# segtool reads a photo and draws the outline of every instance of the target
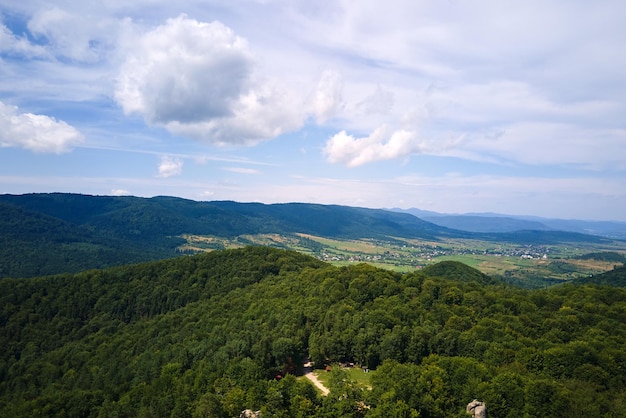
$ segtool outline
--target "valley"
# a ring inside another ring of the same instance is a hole
[[[596,243],[564,243],[548,245],[538,244],[522,244],[466,239],[442,239],[438,241],[401,238],[385,239],[336,239],[304,234],[248,234],[230,238],[213,236],[183,235],[185,243],[177,249],[185,253],[203,252],[221,249],[241,248],[250,245],[261,245],[298,251],[337,266],[364,263],[400,272],[410,272],[441,261],[458,261],[471,266],[484,273],[523,287],[538,287],[606,272],[623,263],[616,260],[611,261],[591,258],[581,259],[585,254],[609,252],[621,255],[626,254],[626,243],[619,241]]]
[[[490,232],[469,232],[427,222],[411,214],[355,207],[297,203],[278,204],[242,203],[227,201],[201,202],[163,196],[152,198],[97,196],[52,193],[23,195],[0,195],[0,277],[31,277],[88,270],[170,258],[194,253],[259,245],[283,249],[291,249],[337,266],[365,263],[399,272],[411,272],[440,261],[459,261],[516,286],[534,288],[587,277],[611,270],[625,262],[626,241],[568,230],[529,230]],[[492,220],[492,230],[501,223],[501,219]],[[608,252],[615,256],[585,256]]]

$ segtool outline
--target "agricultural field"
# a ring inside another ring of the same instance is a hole
[[[595,258],[581,259],[584,254],[610,252],[626,255],[626,242],[615,241],[607,244],[585,243],[564,243],[557,245],[528,245],[464,239],[453,239],[430,241],[393,238],[386,240],[365,239],[361,240],[340,240],[304,234],[289,235],[271,234],[243,235],[230,239],[207,236],[183,235],[187,243],[178,248],[182,252],[198,252],[229,248],[239,248],[251,245],[261,245],[298,251],[338,266],[366,263],[382,268],[403,272],[415,271],[433,263],[449,260],[458,261],[475,268],[486,274],[523,287],[538,287],[605,272],[623,263]]]

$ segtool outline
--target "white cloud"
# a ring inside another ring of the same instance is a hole
[[[35,152],[52,153],[60,153],[68,151],[74,146],[82,142],[83,137],[77,129],[64,122],[48,116],[29,113],[20,113],[18,107],[4,104],[0,101],[0,147],[21,147]]]
[[[381,85],[377,85],[374,93],[356,105],[363,108],[365,115],[371,115],[375,114],[388,115],[392,109],[394,104],[394,95],[392,91],[383,89]]]
[[[126,113],[138,113],[144,116],[148,123],[165,127],[173,133],[220,145],[237,144],[253,144],[301,126],[304,116],[294,103],[295,96],[277,84],[263,79],[254,72],[254,63],[246,41],[220,22],[204,23],[181,15],[146,33],[133,45],[119,75],[115,95]]]
[[[509,162],[540,164],[576,163],[585,166],[606,164],[615,167],[615,147],[626,145],[620,132],[622,115],[626,112],[625,79],[619,71],[626,63],[621,45],[626,41],[626,32],[621,29],[625,4],[618,1],[604,1],[599,4],[587,5],[559,1],[550,3],[533,1],[499,5],[484,1],[465,3],[410,2],[391,0],[384,8],[373,0],[329,6],[329,13],[310,13],[300,8],[295,31],[308,42],[322,48],[325,54],[340,62],[333,66],[343,74],[341,129],[370,133],[376,125],[386,124],[393,131],[416,129],[414,124],[405,125],[404,118],[419,120],[420,131],[436,145],[447,137],[491,137],[494,131],[507,132],[492,150],[487,142],[458,141],[443,147],[431,147],[430,153],[465,158],[480,151],[482,160],[497,158]],[[551,146],[537,148],[535,130],[526,129],[523,136],[521,126],[538,126],[547,124],[571,126],[567,129],[550,129]],[[366,161],[375,161],[380,158],[364,157],[367,141],[347,141],[343,137],[342,145],[351,144]],[[591,139],[588,143],[607,147],[606,152],[571,140],[572,136]],[[363,100],[363,91],[379,87],[376,94]],[[411,147],[396,154],[399,159],[416,151]],[[555,144],[567,144],[574,149],[563,150]],[[336,161],[359,163],[347,157]],[[511,152],[500,152],[501,146]]]
[[[175,19],[169,19],[166,23],[145,34],[138,42],[136,48],[128,58],[120,74],[116,96],[126,112],[138,112],[143,114],[150,123],[165,124],[175,121],[183,123],[192,123],[231,115],[233,104],[245,90],[250,77],[251,67],[251,58],[245,41],[219,22],[205,23],[181,16]]]
[[[342,83],[341,76],[338,72],[329,70],[324,71],[317,86],[313,101],[313,107],[318,123],[323,123],[337,114],[337,113],[344,105],[341,92],[342,88]]]
[[[259,174],[260,172],[259,170],[255,169],[248,168],[242,167],[226,167],[228,168],[224,168],[224,170],[236,173],[242,174],[246,174],[250,175]]]
[[[215,193],[212,191],[203,191],[197,194],[197,198],[202,199],[207,199],[212,197]]]
[[[38,57],[47,55],[45,50],[40,46],[32,44],[25,36],[17,36],[10,31],[4,24],[0,23],[0,53],[5,53],[22,55],[28,57]]]
[[[206,120],[192,123],[173,121],[165,125],[168,130],[175,134],[215,144],[219,146],[238,145],[254,145],[263,140],[274,138],[284,133],[297,129],[302,125],[304,118],[301,102],[295,101],[290,92],[278,86],[267,83],[256,88],[241,96],[231,109],[233,113],[231,117],[211,118],[207,117]]]
[[[465,143],[464,148],[478,156],[493,156],[502,161],[512,161],[535,165],[544,165],[565,164],[594,170],[607,169],[626,170],[626,161],[623,157],[623,151],[626,144],[626,129],[593,129],[573,124],[546,122],[509,123],[496,134],[471,136]]]
[[[131,195],[131,194],[128,190],[122,189],[112,189],[111,191],[111,195],[116,196],[124,196]]]
[[[330,163],[341,163],[351,167],[359,166],[366,163],[397,158],[425,151],[427,148],[426,144],[418,141],[415,132],[404,130],[399,130],[392,132],[384,126],[377,129],[367,137],[361,138],[357,138],[342,131],[336,134],[328,140],[323,151]]]
[[[10,129],[31,129],[33,122],[20,114],[26,109],[44,115],[63,115],[65,122],[79,127],[100,145],[139,150],[184,161],[223,161],[206,169],[238,180],[238,184],[200,179],[186,190],[189,197],[210,189],[215,198],[248,200],[279,199],[388,206],[400,196],[416,206],[450,210],[534,211],[551,201],[555,214],[593,204],[623,219],[624,194],[614,190],[615,199],[595,194],[610,176],[624,178],[626,139],[623,122],[626,111],[624,0],[581,2],[528,0],[499,3],[487,0],[434,2],[401,0],[348,2],[272,1],[235,2],[188,0],[177,2],[158,0],[79,2],[71,0],[0,1],[5,16],[0,31],[0,96],[23,109],[8,112],[22,121],[7,130],[7,110],[3,107],[0,146],[35,147]],[[287,186],[283,169],[303,174],[318,156],[307,154],[302,161],[286,161],[282,156],[298,157],[292,149],[323,150],[326,160],[337,165],[325,168],[327,175],[336,175],[335,182]],[[182,194],[188,175],[164,180],[154,175],[149,184],[103,180],[94,191],[107,194],[113,186],[145,194]],[[240,150],[226,158],[203,157],[198,144],[170,140],[170,133],[217,145],[250,145],[305,126],[302,131],[256,150]],[[235,176],[219,170],[220,165],[254,167],[243,156],[262,162],[282,160],[271,171],[278,174],[260,188],[260,176]],[[349,173],[382,178],[376,184],[346,179],[343,165],[361,167]],[[398,177],[410,170],[421,171],[425,176],[401,186]],[[521,178],[480,176],[476,173],[519,173]],[[108,101],[112,95],[124,112],[145,119],[126,118]],[[162,175],[177,172],[176,163],[164,164]],[[406,158],[417,153],[456,158]],[[541,179],[541,175],[573,177],[558,181]],[[459,171],[459,176],[436,177],[446,171]],[[597,179],[590,185],[579,179],[590,175]],[[49,189],[66,187],[62,178]],[[382,160],[370,171],[363,165]],[[524,182],[523,172],[538,176]],[[30,189],[41,190],[37,177]]]
[[[384,7],[375,1],[365,0],[356,5],[348,2],[310,5],[306,2],[249,4],[208,5],[185,1],[189,16],[176,14],[179,7],[163,2],[147,14],[145,2],[110,2],[98,9],[66,0],[54,0],[45,4],[25,2],[11,6],[27,19],[28,37],[0,25],[0,49],[14,55],[64,58],[11,63],[4,78],[34,99],[39,94],[57,99],[74,92],[73,100],[88,100],[108,94],[115,67],[114,97],[126,113],[142,115],[148,124],[167,128],[171,133],[220,146],[249,145],[301,128],[308,116],[339,131],[368,133],[385,124],[391,132],[417,132],[430,139],[429,153],[485,160],[499,158],[502,142],[491,150],[483,139],[497,132],[517,133],[514,142],[529,145],[507,147],[512,150],[533,147],[533,138],[522,138],[520,126],[548,124],[580,126],[592,137],[602,137],[611,144],[622,143],[619,121],[626,110],[622,69],[626,63],[620,48],[626,39],[619,16],[626,6],[616,0],[595,5],[572,5],[566,2],[518,2],[505,6],[479,1],[470,5],[460,2],[446,4],[392,0]],[[354,142],[355,156],[333,158],[332,142],[326,145],[328,159],[355,165],[423,152],[423,142],[406,147],[376,139],[368,152],[365,141]],[[548,164],[564,161],[555,146],[544,150],[539,163]],[[464,136],[475,139],[440,148],[442,138]],[[592,153],[584,164],[602,164],[603,153]],[[529,155],[507,154],[506,160],[527,163]],[[99,64],[88,66],[67,65],[67,59]],[[28,83],[19,73],[31,71]]]
[[[496,80],[483,84],[470,83],[448,86],[431,86],[424,94],[415,95],[415,102],[423,105],[422,109],[394,105],[394,111],[383,112],[397,95],[388,90],[386,94],[381,91],[359,103],[365,111],[369,104],[381,104],[377,111],[353,112],[352,117],[360,114],[360,121],[348,124],[354,131],[363,131],[376,121],[388,121],[384,130],[377,128],[367,137],[357,138],[342,131],[327,141],[324,152],[329,162],[355,166],[381,160],[401,158],[420,153],[482,161],[544,165],[570,164],[585,168],[626,168],[626,163],[619,150],[626,146],[626,131],[616,122],[626,108],[619,102],[607,100],[591,100],[559,102],[553,100],[526,83],[506,80]],[[402,103],[408,103],[406,93],[400,92]],[[407,111],[403,116],[395,109],[400,107]],[[394,132],[404,133],[393,142]],[[389,100],[387,105],[374,97]],[[420,137],[406,133],[416,133],[419,128]]]
[[[100,59],[112,48],[118,33],[120,22],[107,16],[90,13],[86,14],[77,14],[72,11],[76,8],[73,5],[67,9],[56,7],[48,7],[37,10],[28,22],[27,26],[31,34],[38,40],[45,40],[45,46],[54,56],[61,57],[83,62],[94,62]]]
[[[168,156],[162,156],[158,169],[158,177],[165,178],[181,174],[182,172],[183,163],[181,159]]]

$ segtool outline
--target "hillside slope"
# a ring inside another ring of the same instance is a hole
[[[0,287],[0,416],[128,416],[233,417],[244,409],[261,410],[265,416],[319,417],[463,416],[465,405],[475,397],[485,401],[492,416],[624,416],[626,412],[626,316],[626,289],[566,285],[532,291],[479,283],[480,273],[449,262],[429,271],[402,275],[363,264],[338,268],[291,251],[250,247],[124,267],[29,279],[2,279]],[[292,377],[308,354],[320,367],[340,361],[355,362],[371,368],[371,390],[364,391],[333,366],[329,397],[321,398],[310,384]]]
[[[49,194],[0,195],[0,257],[0,277],[28,277],[97,268],[179,256],[175,249],[184,242],[180,237],[184,234],[232,237],[247,234],[275,233],[282,234],[307,233],[321,236],[345,238],[369,238],[418,236],[435,240],[437,236],[454,235],[454,232],[420,220],[410,215],[368,209],[295,203],[271,205],[222,201],[218,202],[199,202],[171,197],[140,198],[129,196],[119,197],[53,193]]]
[[[228,201],[201,202],[171,197],[140,198],[130,196],[118,197],[53,193],[49,194],[0,195],[0,236],[3,244],[0,250],[0,277],[28,277],[65,272],[76,272],[89,268],[96,268],[178,256],[176,249],[183,241],[181,235],[207,235],[230,238],[248,234],[293,234],[302,233],[337,239],[380,239],[393,240],[399,238],[421,239],[435,241],[445,238],[472,238],[495,241],[520,242],[524,244],[542,244],[564,242],[599,242],[603,238],[553,231],[525,231],[503,234],[478,234],[450,229],[427,222],[409,214],[373,209],[342,206],[298,203],[275,204],[243,203]]]
[[[76,272],[92,268],[102,268],[111,266],[165,258],[174,256],[173,246],[162,246],[157,242],[147,246],[103,233],[93,226],[75,225],[58,218],[5,203],[0,203],[0,277],[29,277],[64,272]]]
[[[604,273],[591,276],[586,278],[576,279],[574,282],[578,284],[592,284],[612,286],[618,287],[622,287],[626,288],[626,265],[618,266],[616,265],[614,269]]]

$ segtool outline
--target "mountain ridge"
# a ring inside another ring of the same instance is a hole
[[[487,233],[514,232],[524,230],[559,231],[580,233],[616,239],[626,239],[626,222],[618,221],[603,221],[549,218],[526,215],[510,215],[487,212],[481,213],[450,214],[423,210],[416,208],[403,209],[399,208],[392,208],[388,210],[411,214],[438,225],[470,232]]]
[[[545,231],[532,231],[476,233],[445,227],[419,218],[411,214],[379,209],[306,203],[243,203],[232,201],[199,201],[167,196],[147,198],[128,196],[100,196],[60,193],[42,193],[21,195],[0,194],[0,277],[18,277],[79,271],[87,269],[175,257],[185,234],[225,237],[235,237],[248,234],[305,234],[338,239],[416,239],[435,241],[451,238],[474,239],[542,244],[554,242],[601,242],[602,238],[573,232]]]

